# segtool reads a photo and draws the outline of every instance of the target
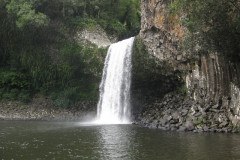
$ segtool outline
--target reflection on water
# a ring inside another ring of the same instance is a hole
[[[130,128],[126,125],[108,125],[110,126],[101,127],[99,131],[100,135],[100,139],[99,139],[101,147],[101,154],[102,152],[101,158],[104,159],[136,159],[132,156],[135,156],[128,153],[130,152],[134,152],[135,148],[134,145],[137,145],[134,143],[135,131]]]
[[[139,159],[148,160],[159,159],[166,160],[171,159],[178,160],[202,160],[208,159],[212,160],[229,159],[240,159],[240,134],[199,134],[187,133],[165,132],[157,130],[151,130],[131,125],[86,125],[88,124],[80,125],[78,123],[54,122],[12,122],[0,121],[0,160],[17,159],[30,160],[35,159],[39,160],[44,159],[81,159],[106,160],[110,159],[129,160]]]

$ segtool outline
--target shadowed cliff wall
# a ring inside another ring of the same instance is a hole
[[[240,79],[240,65],[235,63],[235,64],[229,62],[224,58],[215,53],[207,55],[198,55],[190,56],[185,54],[185,52],[180,52],[178,48],[178,42],[182,39],[184,34],[187,30],[178,23],[177,24],[177,19],[181,18],[181,16],[171,16],[168,6],[171,1],[165,0],[142,0],[141,11],[142,20],[141,25],[140,37],[147,48],[149,53],[161,61],[167,61],[174,70],[178,70],[182,73],[182,77],[185,81],[188,93],[190,97],[200,104],[201,108],[205,108],[216,109],[216,113],[220,115],[223,113],[234,126],[240,126],[240,90],[237,83]]]

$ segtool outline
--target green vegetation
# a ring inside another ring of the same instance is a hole
[[[69,24],[73,26],[77,26],[78,28],[85,27],[92,28],[95,24],[99,24],[102,28],[106,30],[108,34],[112,35],[112,34],[116,35],[121,39],[129,37],[135,35],[137,35],[140,29],[140,0],[93,0],[89,1],[85,0],[86,1],[72,0],[67,0],[69,5],[74,4],[78,5],[79,9],[75,9],[70,7],[66,10],[65,9],[65,14],[69,16],[66,20],[67,20]]]
[[[147,98],[151,98],[153,99],[158,98],[162,98],[165,94],[173,91],[183,84],[182,80],[178,78],[178,73],[175,73],[172,67],[165,61],[161,61],[161,62],[156,58],[148,53],[147,49],[140,39],[136,37],[134,46],[133,51],[132,66],[133,64],[132,71],[132,90],[133,94],[138,94],[143,95]]]
[[[203,122],[203,121],[202,117],[198,117],[197,119],[193,121],[194,125],[197,126],[202,124]]]
[[[187,95],[188,94],[188,90],[185,83],[183,81],[183,84],[185,84],[178,88],[178,90],[179,92],[184,94]]]
[[[171,7],[174,14],[182,15],[181,20],[181,24],[187,28],[189,32],[185,36],[185,38],[182,42],[182,48],[186,51],[191,54],[198,53],[202,53],[217,52],[228,58],[229,60],[237,62],[240,60],[240,4],[238,0],[217,0],[219,1],[211,0],[175,0]]]
[[[46,95],[52,98],[55,105],[62,107],[71,107],[77,102],[83,100],[98,100],[98,86],[100,81],[103,63],[108,48],[100,48],[90,43],[84,46],[78,43],[72,36],[75,32],[84,28],[93,29],[99,24],[110,35],[115,35],[120,39],[127,37],[136,35],[140,28],[140,17],[139,8],[140,4],[139,0],[50,0],[31,0],[27,1],[23,0],[1,0],[0,3],[0,62],[0,99],[27,101],[31,100],[32,96],[36,94]]]

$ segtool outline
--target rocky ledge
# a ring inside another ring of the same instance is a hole
[[[68,108],[64,109],[54,106],[51,100],[51,99],[44,97],[36,97],[30,103],[14,102],[9,101],[0,103],[0,120],[61,120],[74,121],[78,121],[83,120],[88,117],[92,117],[96,114],[95,110],[96,102],[90,101],[81,102],[77,104],[72,108]]]
[[[225,110],[220,107],[222,106],[208,104],[204,105],[200,104],[188,97],[187,97],[185,93],[170,93],[165,96],[161,101],[157,101],[150,105],[146,106],[146,110],[140,114],[139,114],[134,123],[141,126],[163,130],[174,131],[182,131],[205,132],[233,132],[231,133],[239,132],[239,128],[235,127],[231,122],[227,115],[228,114]]]

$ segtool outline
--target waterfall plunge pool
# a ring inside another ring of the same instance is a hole
[[[131,65],[131,55],[134,37],[125,40],[121,41],[110,46],[105,62],[102,80],[100,87],[100,97],[98,105],[98,112],[95,123],[89,124],[85,123],[63,122],[27,121],[0,121],[0,160],[46,160],[64,159],[68,160],[73,159],[110,160],[190,160],[199,160],[240,159],[240,134],[196,133],[165,132],[158,130],[153,130],[123,123],[130,123],[130,107]],[[111,123],[111,125],[100,125]]]
[[[227,159],[240,159],[240,134],[234,134],[202,133],[189,133],[167,132],[143,128],[133,125],[92,125],[70,122],[55,122],[33,121],[0,121],[0,160],[19,159],[29,160],[54,159],[66,159],[117,160],[133,160],[138,159],[149,160],[153,160],[157,159],[164,160],[172,159],[177,160],[203,160],[208,159],[212,160]]]

